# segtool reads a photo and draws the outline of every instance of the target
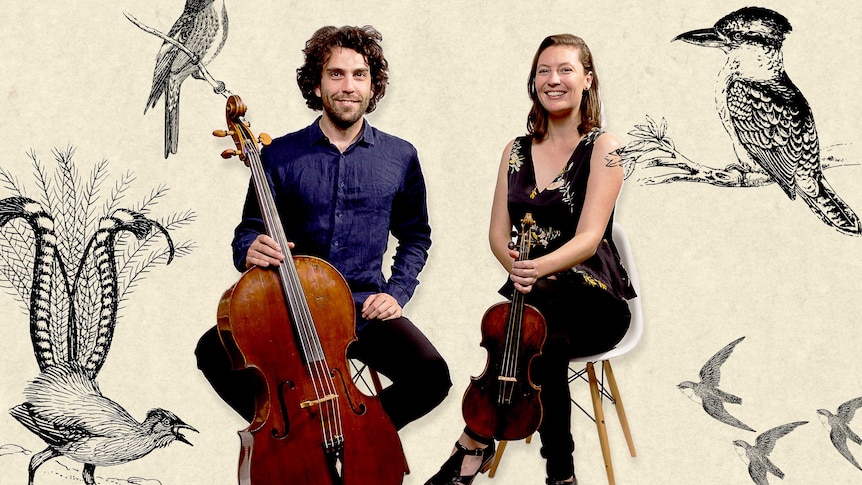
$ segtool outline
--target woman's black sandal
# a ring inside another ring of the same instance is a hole
[[[425,485],[453,485],[457,484],[470,485],[477,474],[487,472],[491,465],[495,452],[495,446],[494,442],[485,448],[479,448],[472,450],[468,449],[460,443],[456,441],[455,446],[456,450],[442,466],[439,471],[426,482]],[[466,455],[473,456],[482,456],[482,461],[475,474],[470,475],[460,475],[462,460]]]

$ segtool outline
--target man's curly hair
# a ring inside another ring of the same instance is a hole
[[[376,109],[377,103],[384,96],[386,87],[388,83],[388,63],[383,54],[381,45],[382,35],[369,24],[363,27],[345,26],[339,28],[328,26],[318,29],[307,42],[304,50],[305,60],[304,65],[297,69],[297,82],[308,107],[313,110],[318,111],[323,109],[322,100],[315,93],[315,88],[319,87],[321,82],[323,66],[328,61],[333,47],[340,47],[352,49],[364,57],[369,66],[373,92],[366,113],[371,113]]]

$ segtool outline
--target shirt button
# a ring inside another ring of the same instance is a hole
[[[337,247],[339,246],[339,242],[338,241],[334,241],[333,244],[336,248]]]
[[[342,213],[341,211],[337,211],[336,214],[336,216],[340,218],[341,216],[342,218]]]
[[[346,186],[345,185],[345,183],[346,182],[343,181],[339,182],[339,186],[342,187]]]

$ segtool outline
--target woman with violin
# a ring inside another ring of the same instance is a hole
[[[569,33],[545,37],[535,54],[528,80],[528,91],[533,103],[527,122],[528,134],[511,141],[503,152],[492,207],[489,236],[492,252],[510,276],[501,291],[507,297],[522,295],[527,303],[539,311],[544,319],[547,335],[540,354],[533,359],[528,372],[531,382],[540,387],[541,417],[538,429],[542,442],[541,455],[546,459],[547,483],[553,485],[576,483],[573,460],[574,443],[571,432],[571,407],[567,377],[569,358],[611,350],[626,333],[631,317],[625,300],[635,296],[612,239],[613,212],[623,179],[619,140],[601,130],[602,116],[598,77],[591,52],[583,40]],[[494,454],[494,439],[510,439],[479,434],[468,422],[450,457],[426,485],[470,484],[478,473],[488,470]],[[520,257],[524,245],[512,246],[512,227],[519,225],[529,212],[536,226],[519,236],[533,239],[529,258]],[[469,408],[470,389],[465,395],[464,410]],[[495,405],[489,405],[488,413],[496,413]],[[483,334],[483,343],[494,338]]]
[[[275,139],[259,153],[265,185],[270,187],[274,206],[290,244],[298,254],[321,258],[333,266],[345,279],[354,300],[348,297],[349,315],[354,315],[357,340],[346,349],[349,357],[361,360],[393,382],[379,394],[380,404],[396,430],[429,412],[442,401],[451,385],[447,364],[421,331],[402,315],[402,308],[413,295],[431,243],[424,181],[415,148],[409,143],[372,127],[364,118],[384,95],[388,79],[388,65],[380,46],[381,36],[373,27],[321,27],[304,46],[305,64],[297,70],[297,81],[309,108],[323,113],[305,129]],[[278,412],[275,405],[256,409],[255,396],[259,394],[260,382],[246,370],[235,370],[215,328],[203,336],[196,350],[198,365],[220,396],[248,421]],[[288,264],[289,251],[267,234],[253,183],[233,240],[234,263],[241,272],[253,267],[270,268]],[[386,281],[381,269],[390,232],[398,241],[390,278]],[[313,409],[330,397],[325,395],[319,400],[300,403],[303,408]],[[287,477],[272,483],[299,483]],[[290,395],[292,380],[287,387],[281,394]],[[362,483],[373,478],[367,477],[350,483]],[[345,348],[335,350],[343,359]],[[319,447],[320,443],[310,443],[308,448]],[[285,355],[296,350],[282,349]],[[330,483],[322,479],[314,483]]]

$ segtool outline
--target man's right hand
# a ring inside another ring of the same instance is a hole
[[[263,267],[276,266],[285,259],[285,255],[281,251],[280,247],[270,236],[263,234],[259,234],[249,248],[246,257],[246,268],[250,268],[253,266]],[[295,245],[289,241],[288,246],[292,249]]]

